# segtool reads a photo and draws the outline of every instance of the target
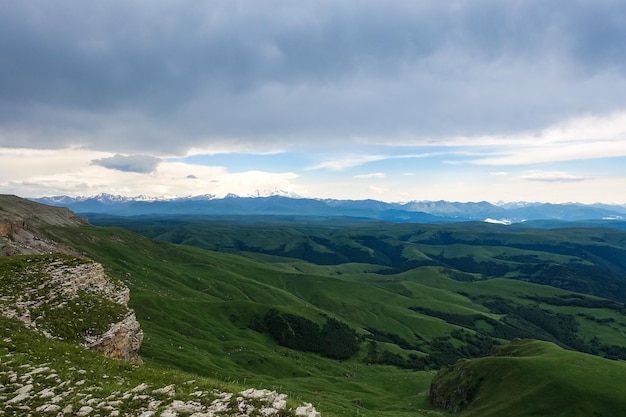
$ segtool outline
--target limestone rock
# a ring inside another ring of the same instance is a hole
[[[321,415],[310,403],[306,403],[304,406],[298,407],[296,409],[295,414],[296,416],[313,417],[320,417]]]
[[[141,345],[144,335],[136,318],[134,311],[130,310],[123,320],[112,324],[109,330],[102,335],[86,340],[86,346],[92,349],[102,353],[106,356],[116,359],[133,360],[138,360],[138,351]]]
[[[45,329],[39,328],[41,317],[37,317],[33,312],[41,311],[43,307],[48,310],[57,309],[77,298],[82,293],[93,294],[123,306],[126,314],[119,322],[111,323],[105,333],[85,336],[84,345],[113,358],[131,360],[139,359],[137,354],[143,339],[143,333],[133,311],[126,307],[130,297],[130,290],[121,282],[110,279],[106,274],[101,264],[84,260],[77,262],[68,262],[67,258],[51,256],[47,257],[45,265],[30,266],[23,270],[20,276],[14,278],[24,283],[32,276],[36,284],[20,286],[21,291],[0,296],[0,314],[12,318],[17,318],[30,327],[40,331],[47,336],[52,337]]]

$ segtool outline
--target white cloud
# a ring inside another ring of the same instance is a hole
[[[385,175],[387,174],[378,172],[379,173],[373,173],[356,175],[352,178],[359,179],[369,179],[378,178],[376,179],[384,178],[387,176]]]
[[[380,155],[360,155],[356,156],[348,157],[326,161],[306,168],[308,170],[328,169],[336,171],[339,171],[373,162],[383,160],[388,158]]]
[[[530,181],[549,182],[578,182],[587,180],[588,178],[571,174],[564,172],[553,172],[537,171],[533,171],[521,176],[520,178]]]
[[[200,146],[195,146],[188,149],[185,153],[187,157],[191,156],[206,155],[210,156],[222,154],[245,154],[268,155],[277,155],[285,152],[282,148],[278,148],[273,144],[262,144],[261,146],[253,142],[245,142],[230,138],[231,139],[212,140],[210,145]]]
[[[492,155],[481,158],[471,159],[472,163],[480,165],[527,165],[541,163],[620,157],[626,156],[626,110],[603,116],[586,116],[575,118],[566,122],[553,125],[535,134],[524,134],[515,136],[501,137],[496,136],[478,139],[473,145],[467,138],[456,143],[470,146],[490,146],[486,153]]]
[[[107,160],[115,155],[99,153],[78,149],[73,149],[54,151],[48,150],[0,149],[0,166],[7,169],[0,170],[0,190],[4,193],[10,193],[26,197],[36,197],[54,195],[95,195],[103,192],[131,196],[142,194],[156,196],[179,196],[205,194],[224,195],[230,192],[241,193],[253,193],[258,190],[278,189],[296,193],[300,191],[294,182],[299,176],[293,172],[277,173],[258,171],[230,172],[224,167],[193,165],[177,162],[161,162],[151,173],[112,170],[90,162],[94,160]]]
[[[429,153],[391,155],[371,154],[354,155],[350,156],[337,158],[319,163],[310,167],[306,168],[307,170],[328,169],[336,171],[340,171],[374,162],[397,159],[419,159],[433,157],[449,154],[453,152],[427,152]]]

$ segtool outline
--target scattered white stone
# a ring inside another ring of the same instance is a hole
[[[46,388],[38,393],[38,396],[41,398],[50,398],[55,396],[55,393],[53,389],[51,388]]]
[[[240,392],[241,395],[248,398],[254,398],[258,399],[263,398],[268,398],[276,395],[275,391],[265,390],[267,389],[257,390],[253,388],[250,388],[250,389]]]
[[[212,402],[210,407],[211,411],[218,413],[227,411],[228,409],[228,405],[222,400],[217,399]]]
[[[153,416],[155,412],[153,411],[145,411],[140,414],[139,413],[139,417],[149,417]]]
[[[200,403],[193,401],[184,402],[180,400],[175,400],[169,405],[168,409],[178,412],[184,413],[188,413],[199,412],[203,411],[203,407]]]
[[[152,393],[155,394],[166,394],[170,396],[174,396],[176,392],[174,384],[171,384],[162,388],[153,390]]]
[[[224,401],[230,401],[230,398],[231,400],[233,394],[232,393],[228,393],[225,392],[221,393],[217,393],[218,398],[219,399],[214,401],[217,401],[219,400]]]
[[[158,409],[158,408],[162,403],[162,401],[156,400],[152,401],[148,404],[148,409],[150,410],[154,410]]]
[[[28,393],[33,389],[33,385],[32,384],[28,384],[28,385],[23,386],[14,392],[17,394],[24,394]]]
[[[295,413],[296,416],[313,417],[321,417],[321,414],[315,410],[315,408],[309,403],[305,403],[305,405],[300,407],[297,407]]]
[[[45,404],[41,406],[36,408],[36,411],[40,412],[49,413],[55,413],[59,411],[61,407],[59,405],[53,404]]]
[[[149,386],[147,384],[143,383],[141,383],[130,391],[133,392],[133,393],[145,391]]]
[[[76,416],[81,417],[89,415],[94,409],[92,407],[88,406],[82,406],[78,411],[76,414]]]
[[[61,402],[63,398],[63,395],[55,395],[50,401],[55,404]]]
[[[19,394],[7,402],[7,404],[18,403],[29,397],[29,393],[22,393],[20,394]]]
[[[50,371],[50,368],[46,366],[47,367],[40,367],[33,370],[27,373],[26,375],[33,375]]]
[[[73,411],[73,406],[70,404],[66,406],[62,411],[63,414],[71,414]]]

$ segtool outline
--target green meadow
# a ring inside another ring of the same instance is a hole
[[[626,315],[621,296],[625,233],[606,229],[536,230],[527,228],[511,229],[478,224],[444,226],[351,223],[341,227],[340,223],[215,222],[195,220],[185,223],[151,219],[119,219],[120,225],[145,234],[148,238],[116,227],[49,228],[51,236],[80,250],[103,265],[111,276],[123,280],[131,289],[130,307],[134,308],[146,335],[140,354],[149,366],[174,370],[250,387],[276,389],[295,399],[312,403],[326,416],[420,416],[443,411],[430,405],[429,386],[438,371],[462,362],[486,361],[514,339],[540,339],[553,344],[554,352],[541,357],[548,369],[567,366],[572,354],[591,359],[589,364],[612,369],[611,375],[621,375],[626,354]],[[302,347],[308,333],[298,329],[320,329],[333,319],[355,334],[359,349],[350,357],[339,360]],[[517,415],[536,415],[520,408],[526,395],[545,406],[540,415],[565,415],[553,405],[552,391],[525,389],[515,402],[499,383],[480,382],[471,410],[502,402],[519,408]],[[524,373],[540,387],[547,376],[539,365]],[[594,395],[580,396],[580,407],[595,407]],[[280,321],[268,321],[268,311],[277,311]],[[178,244],[160,241],[174,235]],[[602,296],[611,287],[611,299]]]

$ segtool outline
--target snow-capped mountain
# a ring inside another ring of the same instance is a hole
[[[427,222],[483,221],[491,223],[509,224],[535,220],[564,221],[600,220],[610,220],[618,222],[626,218],[626,206],[600,204],[588,205],[573,203],[561,204],[520,202],[492,204],[488,202],[413,201],[406,203],[391,203],[374,200],[348,200],[304,198],[282,190],[260,190],[252,194],[242,195],[231,193],[221,197],[210,194],[174,198],[141,196],[131,197],[107,194],[101,194],[90,197],[78,197],[58,196],[33,199],[38,202],[55,206],[65,206],[77,213],[102,213],[125,216],[140,215],[275,215],[333,217],[349,217],[404,222]]]

